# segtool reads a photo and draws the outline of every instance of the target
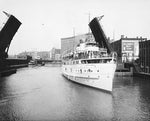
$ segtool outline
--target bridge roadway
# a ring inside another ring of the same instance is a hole
[[[16,73],[16,72],[18,68],[27,67],[28,65],[30,60],[28,58],[26,59],[6,59],[0,60],[0,78],[2,76],[6,76],[11,74]],[[46,63],[61,63],[61,60],[45,60],[39,59],[41,60],[36,60],[36,64],[42,64],[44,61],[44,65]]]

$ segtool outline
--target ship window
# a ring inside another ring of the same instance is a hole
[[[81,60],[81,63],[84,64],[86,62],[83,60]]]
[[[95,59],[96,60],[87,60],[88,63],[99,63],[99,60]]]
[[[94,72],[90,69],[88,69],[87,72]]]
[[[79,61],[76,61],[76,64],[79,64]]]
[[[83,64],[86,64],[88,62],[85,60],[81,60],[82,65]]]
[[[107,62],[106,58],[104,61],[103,59],[103,63],[107,63]]]
[[[75,61],[73,61],[73,64],[75,64]]]
[[[80,73],[82,73],[82,69],[80,69]]]
[[[99,63],[102,63],[102,60],[99,60]]]

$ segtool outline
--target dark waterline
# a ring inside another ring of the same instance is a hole
[[[69,81],[61,75],[61,70],[60,66],[54,65],[47,65],[42,67],[31,67],[19,69],[16,74],[3,78],[0,78],[0,120],[55,120],[68,121],[73,120],[82,121],[86,120],[115,121],[146,121],[150,120],[150,81],[145,79],[128,77],[115,77],[113,86],[113,90],[112,94],[108,93],[71,82]]]

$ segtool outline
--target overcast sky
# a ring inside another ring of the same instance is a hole
[[[73,36],[73,28],[75,28],[75,35],[83,34],[88,32],[88,25],[89,19],[88,13],[90,13],[90,19],[96,16],[105,15],[101,22],[103,26],[106,36],[112,38],[119,39],[122,34],[129,37],[134,37],[141,36],[150,39],[150,0],[0,0],[0,19],[5,16],[2,11],[5,11],[13,15],[20,20],[22,24],[13,39],[10,46],[9,54],[15,54],[19,53],[23,51],[30,51],[34,50],[41,51],[49,51],[53,47],[60,48],[61,38],[69,37]]]

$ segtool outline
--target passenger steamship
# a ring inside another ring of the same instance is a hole
[[[62,74],[68,79],[77,83],[104,90],[108,91],[112,91],[114,74],[116,69],[116,54],[112,52],[109,46],[109,44],[99,22],[98,18],[94,18],[89,24],[95,39],[95,41],[91,41],[81,42],[79,44],[73,52],[63,54],[62,65]]]

